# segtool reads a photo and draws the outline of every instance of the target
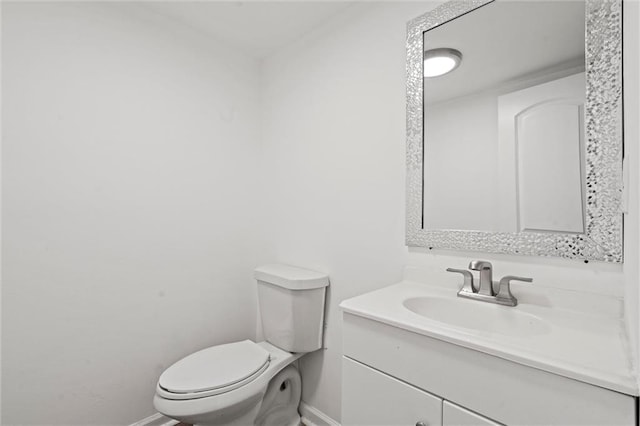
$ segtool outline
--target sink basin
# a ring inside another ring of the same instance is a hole
[[[552,329],[546,322],[534,315],[521,311],[517,308],[501,306],[478,301],[456,298],[429,297],[415,297],[406,299],[403,303],[404,307],[416,314],[431,320],[447,325],[477,332],[495,333],[503,335],[523,337],[549,333]]]

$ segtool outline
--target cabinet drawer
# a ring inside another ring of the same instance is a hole
[[[429,426],[441,425],[442,415],[442,400],[428,393],[346,357],[343,357],[343,393],[342,426],[412,426],[419,422]]]
[[[443,401],[443,426],[499,426],[501,425],[493,421],[447,401]]]

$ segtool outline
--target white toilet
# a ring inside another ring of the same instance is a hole
[[[298,411],[301,393],[301,381],[299,372],[292,363],[306,353],[322,348],[325,294],[329,281],[326,274],[285,265],[273,264],[257,268],[254,275],[258,282],[258,296],[265,341],[258,343],[247,340],[211,347],[192,354],[175,363],[162,373],[157,384],[154,405],[160,413],[185,423],[201,425],[231,425],[246,426],[250,425],[297,426],[301,420]]]

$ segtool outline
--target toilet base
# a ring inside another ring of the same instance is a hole
[[[221,419],[209,419],[209,421],[204,420],[204,422],[193,423],[193,426],[254,426],[254,421],[259,410],[260,405],[258,404],[253,407],[252,409],[231,421],[221,421]]]
[[[267,426],[300,425],[300,416],[298,410],[301,397],[301,379],[300,374],[296,367],[292,365],[288,365],[273,378],[270,382],[262,402],[260,411],[257,416],[253,424],[256,426]]]
[[[193,426],[299,426],[301,423],[301,418],[298,411],[301,395],[301,377],[296,367],[291,364],[282,370],[270,381],[266,392],[260,403],[256,405],[249,411],[236,418],[231,421],[211,418],[200,422]]]

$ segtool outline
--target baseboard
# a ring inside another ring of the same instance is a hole
[[[301,421],[304,426],[342,426],[337,422],[318,409],[301,401],[299,406],[299,410],[301,415]],[[156,413],[128,426],[175,426],[180,422],[169,418],[159,413]]]
[[[167,417],[159,413],[156,413],[130,425],[131,426],[174,426],[178,424],[178,421]]]
[[[299,409],[302,418],[301,421],[304,426],[341,426],[339,423],[321,411],[314,407],[307,404],[303,401],[300,402]]]

